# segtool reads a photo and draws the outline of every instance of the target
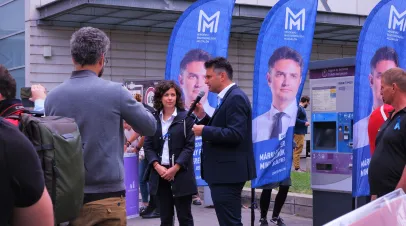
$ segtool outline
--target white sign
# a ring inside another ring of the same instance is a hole
[[[389,18],[388,27],[390,29],[394,30],[398,29],[400,31],[405,31],[406,27],[405,19],[406,17],[406,11],[400,14],[397,10],[393,5],[391,5]]]
[[[206,32],[206,29],[209,29],[210,33],[217,33],[220,16],[220,11],[218,11],[210,17],[202,10],[200,10],[199,16],[198,27],[198,31],[199,33],[204,32],[202,33]]]
[[[336,87],[314,87],[312,91],[312,103],[313,101],[312,111],[315,112],[336,111]]]
[[[304,8],[296,14],[288,7],[286,8],[285,25],[285,30],[292,30],[294,25],[295,26],[298,31],[304,31],[305,29],[305,18],[306,20],[305,14],[305,10]]]

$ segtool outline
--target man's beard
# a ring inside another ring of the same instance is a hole
[[[308,106],[308,104],[306,104],[302,107],[307,108]]]
[[[102,68],[98,75],[99,79],[103,74],[104,70],[104,67],[102,67]]]

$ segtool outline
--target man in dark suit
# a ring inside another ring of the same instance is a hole
[[[215,209],[220,226],[242,225],[241,218],[241,193],[245,182],[256,177],[256,173],[253,153],[252,136],[252,118],[251,106],[248,98],[244,92],[232,82],[233,74],[233,69],[229,62],[224,58],[216,58],[205,63],[206,73],[205,83],[208,85],[210,91],[218,94],[218,105],[212,117],[208,116],[204,111],[202,105],[198,104],[195,111],[196,116],[200,119],[199,123],[192,128],[196,136],[202,136],[203,143],[201,157],[201,167],[202,177],[209,185]]]

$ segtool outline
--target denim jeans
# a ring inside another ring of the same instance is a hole
[[[143,179],[148,163],[146,159],[142,159],[144,160],[140,160],[139,165],[139,184],[142,198],[142,202],[147,203],[149,200],[149,193],[148,184],[145,180],[144,182]]]

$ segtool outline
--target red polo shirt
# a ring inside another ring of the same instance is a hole
[[[387,120],[389,116],[389,112],[393,111],[393,107],[390,105],[385,104],[380,107],[376,109],[371,113],[368,124],[368,132],[370,148],[371,156],[373,155],[375,148],[375,142],[377,134],[379,130],[383,123]]]

